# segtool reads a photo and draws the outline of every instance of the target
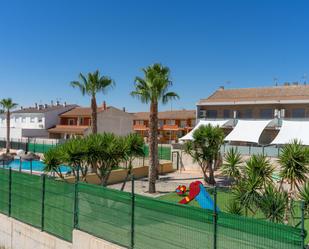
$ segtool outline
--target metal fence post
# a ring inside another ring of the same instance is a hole
[[[12,170],[10,166],[9,171],[9,195],[8,210],[8,216],[11,217],[11,213],[12,201]]]
[[[42,174],[42,198],[41,202],[42,200],[41,207],[41,231],[44,231],[45,213],[45,191],[46,179],[46,175],[44,174]]]
[[[134,175],[131,175],[131,248],[134,248],[134,237],[135,221],[135,200],[134,183]]]
[[[213,244],[213,249],[217,249],[217,188],[215,185],[214,190],[214,199],[213,216],[214,233],[214,234],[213,241],[214,239]]]
[[[304,249],[305,247],[305,235],[304,220],[304,216],[305,204],[303,200],[301,202],[301,239],[302,237],[301,245],[301,249]]]
[[[76,180],[74,186],[74,214],[73,219],[74,217],[74,228],[78,228],[78,180]]]
[[[265,153],[264,155],[265,146],[263,144],[262,149],[262,154],[264,157]]]

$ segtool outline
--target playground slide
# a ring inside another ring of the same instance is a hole
[[[190,189],[189,192],[188,196],[182,199],[179,203],[184,204],[186,204],[195,199],[199,204],[201,208],[209,209],[210,210],[214,210],[214,203],[211,197],[204,187],[202,183],[200,181],[196,181],[191,183],[189,189]],[[217,211],[220,211],[218,207],[217,206]]]

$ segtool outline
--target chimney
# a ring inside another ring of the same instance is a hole
[[[106,102],[107,101],[103,101],[103,105],[101,106],[103,106],[103,110],[106,110],[107,109]]]
[[[23,110],[23,106],[20,106],[20,109]]]
[[[44,104],[44,108],[47,109],[48,107],[48,105],[46,104]]]
[[[224,90],[224,86],[220,86],[219,89],[220,90]]]
[[[51,102],[51,106],[54,106],[54,103],[52,99]]]
[[[35,108],[37,109],[38,108],[38,104],[36,102],[35,104]]]
[[[60,104],[60,102],[58,101],[56,101],[56,105],[59,106]]]
[[[123,108],[123,112],[126,112],[126,108],[124,106]]]
[[[63,106],[66,107],[67,105],[66,101],[65,103],[64,101]]]

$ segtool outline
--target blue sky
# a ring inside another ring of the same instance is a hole
[[[26,1],[0,0],[0,98],[11,97],[21,105],[25,106],[35,103],[47,103],[57,99],[82,105],[89,105],[89,98],[81,96],[79,92],[69,86],[69,81],[77,79],[79,71],[85,73],[99,68],[103,74],[111,76],[116,82],[116,87],[107,96],[99,95],[98,102],[105,100],[110,104],[119,107],[125,106],[129,111],[139,111],[148,110],[148,106],[140,104],[138,100],[132,98],[129,93],[133,88],[134,77],[141,74],[140,69],[154,62],[160,62],[170,67],[174,84],[173,90],[179,93],[181,99],[172,103],[172,108],[194,108],[197,101],[201,98],[206,97],[221,85],[230,88],[242,87],[271,86],[275,76],[280,82],[291,81],[301,81],[305,72],[309,76],[309,1],[259,0],[192,1],[178,0],[109,0],[88,1],[68,0],[30,0]],[[161,110],[170,109],[171,105],[161,106]]]

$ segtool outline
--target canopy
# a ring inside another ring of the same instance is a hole
[[[191,131],[181,138],[179,139],[182,140],[192,140],[193,138],[193,134],[197,128],[198,129],[201,125],[209,125],[209,124],[213,126],[217,126],[221,127],[229,122],[229,120],[200,120],[199,122]]]
[[[259,143],[259,140],[260,136],[265,128],[269,125],[272,120],[238,120],[237,124],[235,127],[224,140],[227,141],[235,141],[246,142]]]
[[[292,121],[282,120],[282,126],[278,134],[271,144],[285,144],[290,143],[293,139],[297,139],[301,141],[304,145],[309,145],[309,132],[308,134],[309,128],[309,121]]]

